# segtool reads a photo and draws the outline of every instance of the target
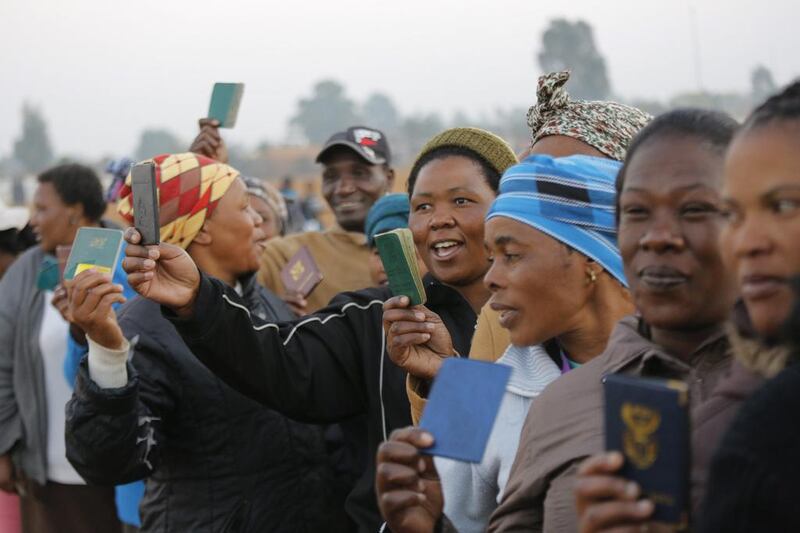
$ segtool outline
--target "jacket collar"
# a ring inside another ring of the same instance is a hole
[[[680,373],[686,373],[710,356],[715,361],[707,361],[713,364],[717,359],[721,360],[726,358],[729,354],[727,337],[722,326],[705,340],[692,354],[687,362],[670,354],[661,346],[652,342],[649,332],[649,328],[640,317],[630,316],[622,319],[614,329],[608,343],[609,349],[605,355],[606,363],[604,373],[616,373],[633,361],[640,358],[644,367],[659,364],[664,365]]]

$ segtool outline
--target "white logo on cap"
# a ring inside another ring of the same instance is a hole
[[[383,137],[380,133],[376,131],[367,129],[354,129],[353,132],[354,138],[357,143],[363,146],[365,144],[372,145],[378,142]]]

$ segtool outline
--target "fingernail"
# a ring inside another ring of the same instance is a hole
[[[433,323],[426,323],[425,325],[426,329],[431,330],[431,331],[434,330],[435,326]]]
[[[424,334],[423,335],[423,340],[426,341],[430,340],[431,336],[431,335],[426,333]]]
[[[420,443],[424,446],[428,447],[434,444],[434,440],[433,436],[429,433],[423,431],[420,435]]]
[[[148,256],[153,259],[158,259],[159,255],[159,253],[158,249],[154,248],[148,251]]]
[[[424,313],[419,312],[415,312],[414,315],[415,319],[419,321],[423,321],[425,318],[425,317]]]
[[[628,497],[632,499],[636,498],[639,494],[639,489],[638,485],[634,482],[627,483],[625,488],[625,492]]]
[[[155,261],[154,261],[151,259],[147,259],[143,262],[143,266],[146,268],[154,268],[155,266]]]
[[[424,492],[425,489],[424,484],[422,481],[418,481],[417,486],[417,491],[421,493]]]
[[[405,305],[409,303],[409,299],[407,297],[403,296],[400,299],[400,303]]]
[[[418,462],[418,470],[420,473],[424,473],[426,469],[426,467],[424,459],[420,458]]]
[[[649,500],[642,500],[637,502],[636,506],[638,511],[644,514],[652,512],[654,508],[654,504]]]

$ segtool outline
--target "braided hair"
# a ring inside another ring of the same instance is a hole
[[[766,125],[775,121],[787,121],[800,120],[800,78],[788,86],[781,92],[770,97],[762,104],[753,111],[744,124],[744,130],[750,130],[755,129]]]

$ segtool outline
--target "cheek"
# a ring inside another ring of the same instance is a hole
[[[800,216],[798,216],[788,221],[777,222],[774,230],[769,232],[770,235],[774,235],[776,250],[780,257],[780,259],[788,268],[791,273],[800,273],[800,246],[797,245],[800,240]]]

